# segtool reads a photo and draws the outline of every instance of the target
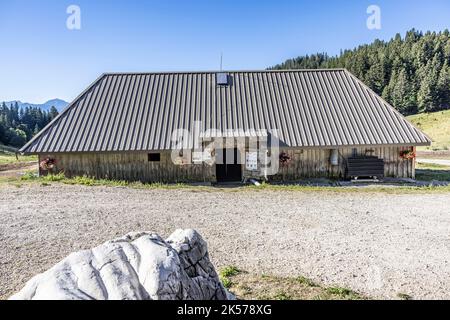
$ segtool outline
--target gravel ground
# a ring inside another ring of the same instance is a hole
[[[234,265],[246,271],[284,276],[306,276],[324,285],[337,285],[347,287],[372,297],[383,298],[396,298],[398,293],[405,293],[417,298],[450,299],[450,193],[399,194],[356,192],[334,193],[328,192],[232,191],[190,189],[164,190],[142,190],[127,188],[73,186],[60,184],[45,186],[32,184],[19,187],[0,184],[0,298],[6,298],[19,289],[35,274],[44,271],[73,251],[88,248],[132,231],[143,230],[154,231],[165,237],[178,228],[196,228],[208,242],[211,258],[216,267]]]

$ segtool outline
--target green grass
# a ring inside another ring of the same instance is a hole
[[[27,171],[21,176],[20,180],[23,181],[33,181],[38,179],[38,174],[32,171]]]
[[[317,287],[318,285],[310,279],[303,276],[301,276],[296,279],[299,283],[300,283],[310,287]]]
[[[432,138],[433,142],[431,146],[422,147],[418,147],[418,150],[450,150],[450,110],[445,110],[432,113],[425,113],[414,115],[407,117],[407,119],[419,128],[425,132],[428,136]]]
[[[325,289],[328,294],[338,296],[342,298],[342,299],[351,300],[355,300],[360,298],[360,296],[355,292],[347,288],[337,287],[330,287]]]
[[[234,266],[226,266],[219,271],[219,278],[225,288],[229,289],[233,284],[231,277],[238,275],[240,272],[240,270]]]
[[[418,162],[416,165],[416,169],[436,170],[450,170],[450,166],[442,165],[441,164],[425,163]]]
[[[273,297],[274,300],[292,300],[292,296],[287,293],[284,291],[280,291],[276,293]]]
[[[238,268],[234,266],[227,266],[220,270],[219,276],[220,275],[222,277],[228,277],[236,275],[240,272]]]
[[[262,191],[285,192],[308,192],[315,193],[319,192],[336,193],[385,193],[394,194],[427,193],[433,192],[438,193],[445,193],[450,192],[450,186],[411,186],[405,185],[389,186],[377,185],[365,187],[344,187],[322,186],[294,185],[273,185],[266,183],[258,187],[252,185],[246,186],[240,186],[232,188],[227,188],[208,186],[199,186],[180,183],[172,184],[131,182],[119,180],[96,179],[86,176],[81,176],[69,178],[65,177],[62,173],[60,174],[37,177],[35,173],[27,172],[21,178],[9,177],[0,177],[0,184],[34,183],[49,182],[61,183],[73,185],[82,185],[94,187],[98,186],[117,187],[126,187],[138,189],[164,189],[168,190],[175,189],[184,189],[193,192],[257,192]],[[441,174],[435,170],[432,173],[425,170],[417,170],[418,177],[424,181],[439,180],[445,181],[449,171],[445,171]]]
[[[12,147],[0,144],[0,165],[12,164],[28,162],[35,161],[37,161],[37,156],[24,156],[18,155],[17,159],[15,152],[18,150]]]
[[[232,284],[233,285],[232,281],[228,278],[221,278],[221,281],[224,287],[228,289],[231,288]]]
[[[450,172],[449,170],[445,170],[425,169],[418,169],[420,170],[416,170],[416,179],[422,181],[434,181],[432,180],[441,181],[450,181]]]
[[[410,193],[433,192],[450,192],[450,186],[414,186],[402,185],[390,186],[376,185],[365,187],[344,187],[322,186],[294,185],[272,185],[266,183],[258,187],[251,185],[233,189],[229,191],[237,191],[248,190],[261,191],[266,190],[275,191],[306,192],[312,192],[314,193],[319,192],[342,193],[372,193],[376,192],[396,194],[401,193]]]
[[[227,267],[220,271],[220,275],[226,274],[224,286],[228,288],[232,293],[236,295],[238,299],[242,299],[282,300],[358,300],[366,298],[350,289],[339,287],[324,287],[303,276],[295,277],[285,277],[273,276],[265,274],[261,275],[252,274],[238,269],[234,267],[231,268]]]
[[[409,295],[404,293],[398,293],[397,296],[399,299],[406,300],[411,300],[413,299],[412,296]]]
[[[441,165],[439,164],[422,163],[418,162],[416,168],[416,180],[429,181],[435,180],[440,181],[450,181],[450,166]]]

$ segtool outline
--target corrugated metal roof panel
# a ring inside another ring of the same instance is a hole
[[[225,135],[229,132],[264,132],[276,129],[283,144],[292,147],[328,147],[368,145],[425,145],[430,143],[430,139],[360,81],[344,69],[322,70],[250,71],[228,71],[229,82],[228,86],[217,86],[216,81],[216,72],[185,72],[104,74],[75,100],[50,124],[20,150],[27,153],[122,151],[141,151],[170,149],[174,147],[171,138],[174,129],[193,130],[195,121],[201,121],[201,132],[210,129],[222,131]]]

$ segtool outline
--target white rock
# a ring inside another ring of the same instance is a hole
[[[214,268],[209,259],[206,242],[202,238],[195,230],[184,230],[178,229],[165,241],[157,235],[148,232],[138,233],[131,233],[119,239],[107,242],[93,249],[73,253],[47,271],[32,278],[21,291],[11,297],[12,300],[108,300],[126,299],[181,300],[207,300],[214,299],[225,300],[233,298],[222,285]]]

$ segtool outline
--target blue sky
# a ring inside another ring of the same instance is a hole
[[[0,0],[0,101],[17,99],[38,104],[55,97],[70,101],[102,73],[110,71],[217,70],[220,65],[220,55],[223,51],[223,69],[233,70],[246,69],[262,69],[295,56],[319,52],[326,52],[333,55],[344,49],[370,42],[377,38],[386,39],[410,29],[439,31],[450,27],[450,0],[418,1],[408,0],[300,1],[266,1],[204,0],[200,1],[178,0],[145,1],[89,0],[44,0],[38,1]],[[367,7],[373,3],[381,8],[381,30],[370,30],[366,27]],[[66,26],[67,15],[66,10],[73,3],[81,8],[81,30],[69,30]]]

